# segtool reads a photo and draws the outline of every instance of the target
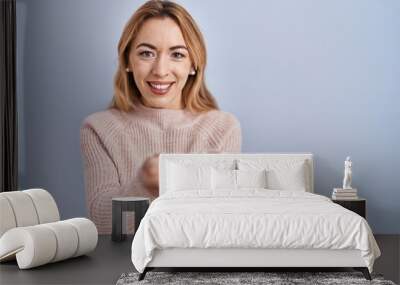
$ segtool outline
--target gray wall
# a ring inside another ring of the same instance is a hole
[[[207,42],[209,61],[207,72],[208,85],[223,109],[234,113],[241,121],[243,133],[243,152],[311,152],[315,154],[315,188],[317,193],[330,195],[332,188],[341,186],[344,158],[351,154],[353,161],[353,181],[362,196],[366,198],[368,220],[375,233],[400,233],[400,181],[398,171],[400,164],[399,140],[400,136],[400,16],[400,1],[390,0],[272,1],[202,1],[180,1],[192,14],[202,29]],[[117,60],[116,46],[124,24],[132,13],[143,1],[121,0],[117,1],[99,0],[17,0],[18,56],[18,97],[20,117],[20,188],[42,187],[48,189],[56,198],[63,218],[86,215],[83,176],[79,144],[79,127],[84,117],[93,112],[104,109],[112,97],[112,82]]]

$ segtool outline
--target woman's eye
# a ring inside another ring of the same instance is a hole
[[[186,56],[182,53],[178,52],[175,52],[171,55],[175,58],[180,59],[185,57]]]
[[[149,51],[142,51],[138,54],[143,57],[148,58],[153,56],[153,52]]]

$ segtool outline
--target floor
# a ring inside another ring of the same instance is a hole
[[[381,251],[381,256],[376,261],[373,270],[384,275],[385,279],[391,280],[397,284],[400,284],[400,235],[375,235],[375,238],[378,244]]]
[[[134,268],[130,260],[130,248],[131,242],[127,241],[118,243],[112,242],[110,236],[100,236],[96,250],[87,256],[83,256],[27,270],[19,270],[15,262],[11,262],[0,264],[0,285],[17,284],[115,284],[121,274],[125,272],[134,271]]]
[[[28,270],[19,270],[15,262],[9,262],[0,264],[0,285],[17,284],[115,284],[121,274],[125,272],[134,271],[134,268],[130,260],[130,240],[119,243],[112,242],[109,236],[100,236],[98,245],[95,251],[88,255]],[[383,255],[376,261],[374,269],[376,273],[384,274],[385,278],[393,281],[399,285],[400,273],[400,235],[377,235],[375,236]]]

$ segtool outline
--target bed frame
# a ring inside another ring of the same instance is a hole
[[[230,268],[236,271],[246,271],[246,269],[255,268],[263,269],[268,268],[338,268],[349,267],[362,272],[367,281],[372,279],[359,250],[340,250],[318,249],[268,249],[212,248],[208,249],[188,248],[170,248],[168,249],[157,249],[154,253],[153,259],[139,276],[139,280],[143,280],[147,272],[156,268]],[[232,163],[235,159],[245,158],[264,159],[282,159],[305,160],[307,167],[307,177],[308,183],[306,191],[314,193],[313,182],[313,157],[311,153],[297,153],[289,154],[284,154],[164,154],[160,155],[159,174],[160,172],[160,195],[166,191],[165,187],[166,175],[166,162],[198,159],[212,161],[223,159],[226,160],[232,159]]]

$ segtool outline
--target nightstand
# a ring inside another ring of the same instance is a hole
[[[362,198],[357,198],[359,199],[349,200],[344,200],[336,199],[332,199],[333,202],[342,206],[343,207],[356,213],[364,218],[366,218],[366,199]]]
[[[126,234],[124,234],[124,230],[126,226],[124,222],[123,216],[123,212],[135,212],[135,228],[137,229],[149,206],[150,200],[149,198],[141,197],[122,197],[118,198],[112,198],[112,241],[122,241],[126,239]]]

